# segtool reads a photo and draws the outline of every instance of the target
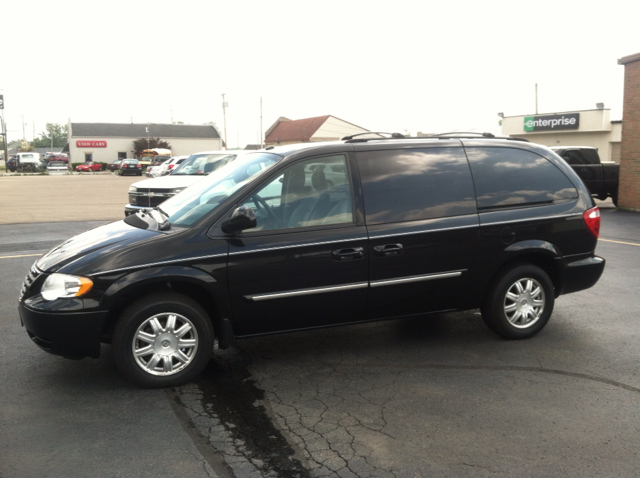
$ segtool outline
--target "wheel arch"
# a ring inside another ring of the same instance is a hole
[[[132,303],[144,296],[154,293],[165,291],[178,292],[196,301],[207,313],[212,323],[216,336],[220,327],[220,322],[222,315],[222,307],[220,301],[220,287],[218,283],[212,276],[201,270],[191,267],[170,266],[166,267],[150,268],[128,274],[115,281],[105,292],[101,304],[108,311],[102,334],[103,342],[110,342],[114,327],[118,319],[126,308]]]
[[[560,251],[552,244],[547,241],[535,241],[525,241],[513,244],[506,248],[505,251],[509,256],[493,273],[491,279],[488,283],[493,284],[497,278],[504,274],[506,270],[511,269],[520,264],[530,264],[538,267],[544,271],[549,277],[553,284],[556,298],[562,289],[561,265],[560,261],[561,257]]]

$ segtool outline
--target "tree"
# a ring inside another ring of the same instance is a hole
[[[34,140],[34,146],[37,148],[51,148],[52,146],[55,148],[62,148],[68,143],[68,125],[61,125],[57,123],[47,123],[45,127],[46,131],[40,133],[40,137]]]
[[[162,148],[167,149],[172,149],[169,143],[159,138],[140,138],[133,141],[134,150],[132,151],[139,156],[142,151],[146,149]]]

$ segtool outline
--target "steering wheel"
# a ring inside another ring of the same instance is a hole
[[[278,228],[282,227],[281,222],[273,210],[264,199],[257,194],[251,196],[258,209],[264,208],[267,213],[270,219],[275,223]]]

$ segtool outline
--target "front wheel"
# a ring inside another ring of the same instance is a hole
[[[142,298],[127,308],[118,321],[114,330],[112,344],[114,360],[119,369],[127,379],[144,388],[153,388],[177,386],[192,381],[204,368],[212,356],[214,336],[212,324],[207,314],[199,304],[187,296],[175,293],[153,294]]]
[[[550,317],[554,306],[554,287],[548,275],[541,268],[528,264],[521,264],[506,271],[495,280],[489,292],[481,309],[483,319],[488,327],[497,334],[510,339],[523,339],[532,337],[544,328]]]

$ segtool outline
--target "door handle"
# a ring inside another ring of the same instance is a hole
[[[364,257],[364,251],[363,247],[357,247],[353,248],[348,248],[336,250],[332,252],[333,259],[339,261],[343,261],[359,259]]]
[[[387,256],[398,255],[402,253],[403,249],[403,245],[399,243],[394,244],[389,244],[377,246],[374,247],[375,254],[381,256]]]

